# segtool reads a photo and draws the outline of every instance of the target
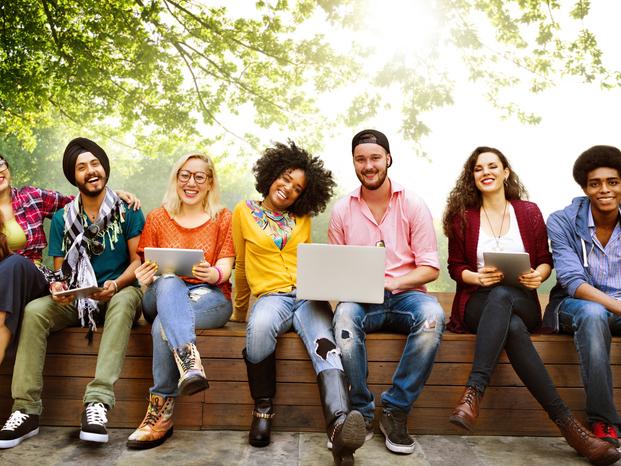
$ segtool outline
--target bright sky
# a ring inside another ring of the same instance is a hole
[[[373,127],[386,133],[390,142],[394,163],[389,172],[390,176],[420,194],[427,202],[435,218],[441,218],[446,198],[467,157],[477,145],[495,146],[505,154],[529,191],[530,199],[538,204],[546,217],[552,212],[567,205],[574,196],[582,194],[571,174],[574,160],[582,151],[595,144],[607,144],[621,146],[621,132],[619,114],[621,107],[621,90],[605,91],[594,85],[587,85],[566,80],[553,89],[535,96],[525,92],[513,92],[511,98],[524,105],[524,110],[533,111],[542,117],[542,123],[534,126],[521,124],[517,119],[501,120],[499,111],[486,101],[479,86],[469,82],[464,77],[454,76],[458,84],[454,97],[454,105],[434,111],[426,116],[426,122],[433,132],[421,142],[431,161],[415,157],[412,143],[404,141],[399,132],[401,122],[399,113],[382,112],[355,130],[350,130],[326,144],[326,158],[339,175],[342,185],[352,190],[357,184],[350,162],[350,142],[353,134],[364,127]],[[417,53],[414,46],[425,42],[425,31],[419,31],[414,35],[406,24],[413,22],[409,15],[416,14],[415,2],[383,2],[368,0],[374,7],[373,23],[377,26],[370,35],[380,50],[384,49],[396,40],[404,41],[404,35],[411,34],[412,53]],[[621,57],[618,53],[618,45],[621,41],[621,32],[615,23],[621,15],[621,2],[600,0],[592,3],[593,8],[587,26],[595,30],[607,64],[621,70]],[[415,24],[420,28],[433,29],[433,19],[423,5],[418,11],[422,20]],[[330,101],[337,101],[336,96],[330,95]]]
[[[339,127],[330,128],[321,154],[329,167],[335,171],[345,193],[358,185],[351,163],[350,138],[358,131],[368,127],[382,130],[389,137],[394,163],[388,175],[424,197],[436,219],[441,217],[446,198],[467,157],[477,145],[493,146],[504,152],[529,191],[530,199],[538,204],[546,217],[552,212],[567,205],[574,196],[582,194],[571,175],[574,160],[582,151],[595,144],[621,145],[619,110],[621,106],[621,89],[608,91],[570,79],[559,82],[555,88],[536,95],[517,89],[506,92],[510,99],[520,104],[525,111],[533,112],[542,117],[540,125],[529,126],[522,124],[515,118],[501,120],[501,111],[493,107],[483,96],[482,86],[468,81],[462,67],[456,66],[451,77],[457,84],[453,95],[454,105],[436,110],[423,116],[432,133],[420,142],[431,160],[422,159],[415,155],[413,143],[402,138],[401,94],[396,90],[383,92],[383,107],[377,115],[355,128]],[[368,11],[359,19],[366,23],[359,34],[336,30],[321,17],[298,32],[302,35],[323,32],[337,49],[346,50],[354,42],[376,49],[378,58],[366,60],[363,72],[371,76],[395,51],[404,54],[407,61],[424,54],[437,26],[430,0],[364,0]],[[591,4],[592,9],[584,25],[593,30],[604,53],[604,62],[610,68],[621,69],[621,56],[618,52],[621,32],[616,23],[621,14],[621,2],[614,0],[600,0]],[[369,83],[363,78],[318,98],[322,112],[334,116],[344,111],[358,92],[368,89]],[[265,143],[297,137],[295,129],[280,133],[272,130],[256,135]],[[561,34],[569,36],[583,25],[576,21],[563,26]],[[252,10],[242,8],[242,3],[226,4],[233,14]],[[573,7],[574,1],[563,3],[568,7]],[[563,14],[555,18],[563,24]],[[232,126],[244,127],[238,120]]]

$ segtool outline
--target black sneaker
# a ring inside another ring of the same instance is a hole
[[[407,428],[407,414],[399,410],[392,410],[384,409],[380,421],[380,429],[385,437],[385,444],[388,450],[392,452],[404,454],[410,454],[414,452],[415,448],[415,442],[413,438],[408,435]]]
[[[97,402],[88,402],[82,414],[81,423],[80,439],[86,441],[102,443],[108,443],[108,436],[106,428],[107,421],[107,408],[103,403]]]
[[[39,415],[25,414],[18,410],[13,412],[0,431],[0,449],[12,448],[18,445],[23,441],[38,434],[39,432]]]

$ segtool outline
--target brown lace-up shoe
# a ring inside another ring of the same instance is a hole
[[[202,364],[199,352],[193,343],[189,343],[173,350],[174,356],[180,375],[178,386],[179,395],[191,395],[208,388],[209,386]]]
[[[453,424],[468,430],[472,430],[473,426],[477,419],[479,414],[479,405],[482,397],[478,391],[473,387],[467,386],[458,404],[449,418],[449,421]]]
[[[606,466],[614,463],[621,458],[621,451],[609,443],[595,436],[576,419],[571,416],[555,421],[566,441],[573,448],[581,455],[587,458],[590,463],[599,466]]]

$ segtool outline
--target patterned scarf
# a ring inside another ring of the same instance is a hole
[[[295,226],[295,219],[287,212],[272,211],[261,206],[259,202],[255,201],[247,200],[246,204],[249,208],[254,219],[258,226],[268,234],[273,240],[276,246],[281,250],[285,247]]]
[[[64,224],[63,251],[67,251],[61,269],[61,277],[68,280],[69,289],[91,286],[97,286],[97,279],[91,263],[91,256],[93,247],[99,247],[103,253],[105,238],[107,234],[112,249],[122,233],[121,223],[124,221],[125,209],[121,200],[111,189],[106,187],[106,193],[95,222],[85,231],[86,224],[79,196],[64,207]],[[99,310],[97,301],[90,298],[78,298],[76,304],[80,320],[83,328],[87,317],[89,331],[86,337],[92,342],[93,333],[96,329],[96,320]],[[95,236],[101,238],[101,242],[95,242]],[[93,235],[91,231],[97,231]]]

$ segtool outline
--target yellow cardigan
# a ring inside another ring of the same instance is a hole
[[[297,217],[295,226],[288,241],[282,251],[277,247],[272,238],[258,226],[245,201],[240,201],[234,209],[232,222],[233,238],[236,256],[235,265],[234,288],[234,315],[245,315],[249,304],[250,293],[258,298],[267,293],[288,292],[296,286],[297,262],[297,244],[311,242],[311,220],[309,216]]]

